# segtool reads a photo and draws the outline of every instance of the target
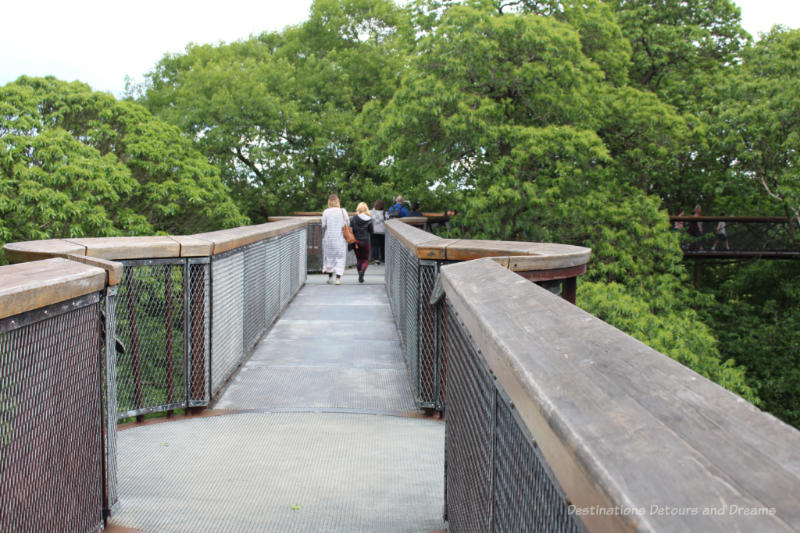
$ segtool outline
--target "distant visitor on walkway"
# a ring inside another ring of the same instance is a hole
[[[337,285],[341,284],[341,277],[344,272],[346,262],[347,244],[342,232],[342,227],[349,224],[346,211],[340,207],[340,202],[337,194],[331,194],[328,199],[328,208],[323,211],[321,223],[323,234],[322,246],[323,250],[323,265],[322,272],[328,274],[328,284],[333,283],[333,277],[335,273]]]
[[[388,210],[388,214],[389,218],[394,218],[409,217],[409,212],[408,207],[404,203],[404,199],[402,195],[398,195],[395,200],[395,204]]]
[[[352,217],[351,222],[357,241],[355,244],[355,251],[357,259],[358,278],[360,283],[364,283],[364,276],[369,263],[370,255],[370,243],[373,232],[373,220],[365,202],[360,202],[355,210],[357,214]]]
[[[371,239],[371,255],[376,264],[382,264],[385,260],[385,221],[389,218],[384,209],[384,202],[379,199],[374,204],[371,213],[373,224],[373,233]]]

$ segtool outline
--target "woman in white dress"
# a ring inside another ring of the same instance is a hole
[[[323,251],[323,267],[322,272],[328,274],[328,284],[333,283],[333,275],[336,275],[335,285],[341,285],[341,277],[345,268],[347,249],[347,242],[343,236],[342,227],[349,224],[347,214],[344,209],[340,208],[340,203],[337,195],[331,194],[328,199],[328,208],[323,212],[321,224],[323,233],[322,247]]]

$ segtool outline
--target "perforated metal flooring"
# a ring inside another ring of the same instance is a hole
[[[371,266],[365,284],[359,284],[353,271],[347,271],[341,286],[327,285],[325,276],[311,276],[287,310],[256,348],[250,360],[233,376],[213,408],[233,413],[215,417],[175,421],[125,430],[119,436],[119,483],[121,504],[111,523],[139,530],[158,532],[268,531],[339,532],[425,532],[443,529],[444,424],[435,420],[392,415],[416,413],[400,346],[386,296],[382,269]]]
[[[143,531],[176,532],[422,532],[442,529],[443,424],[434,421],[385,416],[324,413],[251,413],[165,423],[121,432],[119,437],[121,506],[113,522]]]

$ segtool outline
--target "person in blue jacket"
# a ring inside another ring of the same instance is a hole
[[[395,200],[395,204],[387,211],[388,218],[397,218],[408,217],[409,213],[408,209],[404,204],[404,200],[402,195],[398,195]]]

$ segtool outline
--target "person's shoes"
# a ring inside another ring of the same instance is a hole
[[[331,276],[329,276],[327,282],[325,283],[329,284],[333,284],[333,277]]]
[[[358,276],[359,283],[363,283],[364,281],[364,272],[362,271],[360,272],[359,273],[359,278]]]
[[[341,281],[340,277],[337,276],[335,283],[337,285],[341,285]]]

